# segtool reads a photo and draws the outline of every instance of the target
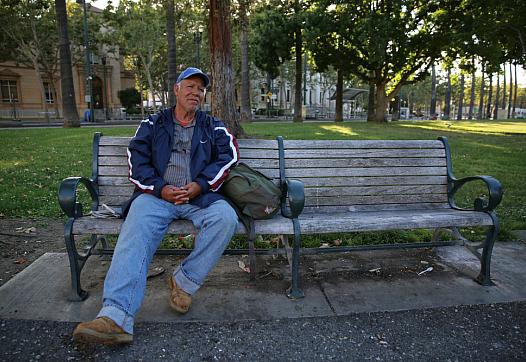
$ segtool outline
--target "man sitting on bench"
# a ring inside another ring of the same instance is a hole
[[[199,230],[193,250],[169,278],[169,285],[171,290],[169,304],[177,313],[187,313],[191,304],[192,296],[200,288],[209,272],[216,264],[237,228],[238,218],[235,212],[218,192],[231,167],[238,163],[239,153],[236,140],[222,122],[198,109],[204,98],[209,79],[207,75],[197,68],[188,68],[180,74],[174,87],[176,105],[141,122],[128,147],[129,180],[135,184],[135,191],[131,199],[123,209],[126,219],[122,227],[110,267],[104,283],[103,306],[95,320],[78,324],[72,335],[76,341],[112,344],[132,342],[134,318],[144,299],[148,267],[172,220],[177,219],[189,219]]]

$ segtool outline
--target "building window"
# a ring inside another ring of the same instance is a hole
[[[50,104],[54,103],[54,96],[53,91],[50,84],[51,83],[45,82],[42,84],[44,85],[45,95],[45,99],[46,103]]]
[[[287,89],[286,94],[286,102],[290,102],[290,91],[291,90]]]
[[[0,80],[0,89],[2,98],[2,102],[10,103],[19,101],[18,97],[17,86],[17,81],[15,80]]]

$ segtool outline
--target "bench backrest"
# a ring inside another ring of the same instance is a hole
[[[284,144],[285,152],[286,174],[288,178],[297,179],[304,183],[306,198],[304,214],[322,211],[365,211],[442,208],[449,207],[447,200],[447,164],[444,144],[438,140],[382,140],[339,140],[323,141],[311,140],[307,141],[287,140]]]
[[[447,200],[447,164],[444,144],[438,140],[394,141],[351,141],[345,140],[315,141],[284,140],[286,174],[288,178],[301,180],[304,184],[306,197],[304,213],[319,212],[391,210],[443,208],[449,207]],[[127,148],[131,137],[114,137],[102,136],[99,141],[97,163],[98,171],[99,201],[113,207],[118,207],[131,196],[134,187],[128,179]],[[239,139],[238,143],[240,148],[241,161],[270,177],[277,183],[279,179],[279,154],[277,140]]]
[[[134,190],[134,186],[128,179],[128,172],[127,147],[132,137],[115,137],[103,136],[99,139],[98,150],[98,156],[94,168],[98,169],[99,205],[105,204],[112,207],[119,207],[130,197]],[[269,177],[273,178],[275,183],[279,184],[279,157],[277,140],[238,140],[242,161],[261,172]]]

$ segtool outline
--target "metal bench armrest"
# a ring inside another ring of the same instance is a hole
[[[284,187],[284,196],[282,199],[282,203],[281,212],[284,217],[291,218],[296,218],[300,215],[304,208],[305,201],[305,197],[304,186],[302,182],[297,180],[292,180],[285,178]]]
[[[488,193],[489,201],[481,197],[477,197],[474,201],[474,206],[473,210],[478,211],[489,212],[496,208],[502,199],[503,193],[503,189],[501,183],[496,179],[490,176],[471,176],[455,180],[455,178],[450,179],[450,189],[448,195],[449,202],[452,207],[459,210],[471,210],[458,207],[455,203],[454,196],[458,190],[462,188],[467,183],[473,181],[480,180],[484,182],[488,189]]]
[[[83,184],[87,189],[91,197],[92,203],[92,210],[96,210],[99,204],[99,202],[96,184],[93,180],[83,177],[68,177],[62,181],[59,187],[58,197],[59,205],[66,215],[71,218],[78,218],[82,216],[82,204],[77,199],[77,191],[79,184]]]

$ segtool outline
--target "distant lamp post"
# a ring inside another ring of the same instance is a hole
[[[76,0],[76,3],[83,5],[84,25],[84,35],[85,57],[85,67],[87,95],[85,97],[85,102],[87,102],[90,110],[89,113],[89,117],[91,122],[95,122],[93,104],[93,99],[92,78],[93,80],[91,65],[91,56],[89,44],[88,29],[87,5],[85,0]]]
[[[202,40],[202,27],[199,27],[197,32],[195,33],[194,34],[194,40],[196,47],[196,67],[198,68],[202,67],[200,65],[200,48]]]

